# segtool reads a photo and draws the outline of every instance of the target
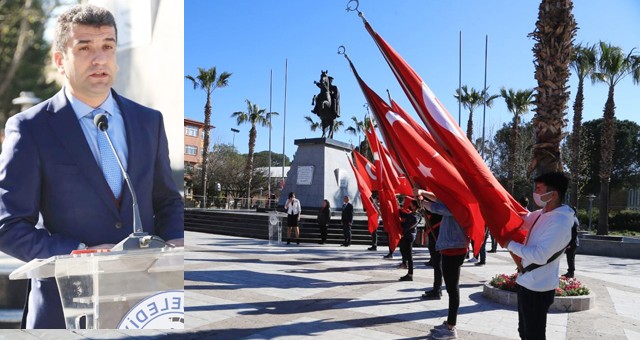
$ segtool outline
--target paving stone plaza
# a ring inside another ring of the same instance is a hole
[[[440,301],[423,301],[419,297],[432,284],[433,270],[423,264],[428,258],[427,248],[414,248],[416,268],[413,282],[398,282],[398,278],[407,272],[397,268],[400,261],[398,252],[395,260],[383,260],[387,247],[379,247],[377,252],[367,251],[367,246],[358,245],[347,248],[331,245],[312,244],[269,246],[268,241],[200,233],[186,232],[188,251],[185,255],[186,322],[191,338],[209,338],[288,339],[309,337],[332,339],[386,339],[427,338],[430,328],[446,319],[448,301],[445,293]],[[637,260],[576,255],[576,277],[596,293],[596,307],[588,311],[569,313],[552,313],[548,314],[547,339],[640,339],[640,264]],[[499,249],[497,253],[487,254],[487,265],[479,267],[467,262],[463,265],[460,282],[461,301],[458,319],[458,334],[460,339],[517,339],[517,310],[488,300],[482,296],[482,284],[498,273],[513,273],[514,265],[506,250]],[[562,260],[561,270],[566,270],[566,261]]]
[[[399,268],[399,251],[395,260],[383,260],[386,247],[379,247],[377,252],[367,251],[365,245],[353,245],[348,248],[331,245],[312,244],[269,246],[268,241],[192,232],[186,232],[185,272],[186,306],[186,329],[182,331],[140,331],[0,330],[0,339],[105,339],[124,338],[147,339],[163,338],[182,339],[286,339],[308,338],[327,339],[427,339],[430,328],[446,319],[447,295],[438,301],[424,301],[419,298],[425,288],[432,286],[433,270],[423,264],[428,258],[427,248],[415,248],[416,269],[413,282],[399,282],[398,278],[407,272]],[[640,264],[637,260],[576,255],[576,277],[596,293],[596,307],[588,311],[569,313],[550,313],[548,317],[547,339],[640,339]],[[478,267],[468,262],[463,265],[460,282],[461,298],[457,327],[459,339],[518,339],[516,309],[489,300],[482,296],[482,284],[498,273],[512,273],[514,266],[507,252],[500,248],[496,254],[488,254],[486,266]],[[566,270],[566,261],[562,260],[561,270]]]

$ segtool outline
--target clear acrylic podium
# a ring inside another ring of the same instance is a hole
[[[55,277],[58,285],[67,329],[175,329],[184,328],[184,247],[171,248],[167,247],[136,250],[56,256],[44,260],[36,259],[15,270],[10,276],[11,280]]]

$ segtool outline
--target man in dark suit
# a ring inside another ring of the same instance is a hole
[[[349,247],[351,243],[351,228],[353,221],[353,206],[349,201],[349,197],[345,195],[343,199],[343,204],[341,217],[342,227],[343,225],[344,242],[341,246]]]
[[[90,248],[101,249],[111,248],[130,234],[133,217],[132,197],[113,163],[115,156],[106,152],[100,133],[92,122],[97,112],[106,114],[109,122],[108,132],[128,174],[137,195],[143,230],[152,235],[156,235],[176,246],[183,246],[184,228],[184,214],[181,198],[172,179],[167,142],[161,113],[124,98],[111,89],[117,69],[116,56],[117,31],[114,18],[109,11],[89,4],[71,7],[59,17],[56,25],[53,50],[53,60],[59,72],[65,79],[65,87],[53,97],[9,119],[5,129],[6,136],[0,156],[0,250],[23,261],[68,254],[73,250]],[[57,287],[54,278],[31,280],[23,328],[66,328]]]

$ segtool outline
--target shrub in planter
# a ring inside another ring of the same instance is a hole
[[[559,276],[559,287],[556,289],[555,296],[576,296],[589,295],[590,290],[578,280],[574,278],[567,278],[563,276]],[[510,275],[504,274],[500,274],[496,275],[491,279],[490,284],[492,287],[513,292],[516,292],[516,279],[518,274],[515,273]]]

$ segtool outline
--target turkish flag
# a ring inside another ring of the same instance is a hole
[[[521,216],[527,212],[502,186],[493,175],[464,133],[444,107],[421,78],[391,46],[365,21],[365,27],[373,38],[419,116],[433,137],[444,149],[447,155],[477,199],[486,222],[493,235],[500,244],[504,245],[506,241],[511,239],[517,242],[524,242],[525,232],[519,229],[523,221]]]
[[[364,130],[369,142],[374,158],[374,164],[377,170],[376,175],[378,179],[378,196],[380,204],[380,212],[382,217],[384,228],[389,237],[389,248],[392,253],[397,246],[402,235],[402,229],[400,223],[399,209],[397,200],[395,195],[399,192],[395,189],[401,187],[397,173],[394,168],[390,163],[388,157],[383,154],[383,148],[373,128],[373,124],[369,124],[369,128]]]
[[[484,240],[485,223],[480,210],[478,202],[456,169],[433,148],[410,124],[383,101],[360,77],[352,64],[352,69],[378,122],[378,127],[387,137],[391,139],[394,146],[394,150],[400,159],[412,181],[422,188],[429,188],[442,203],[444,203],[470,239],[474,240],[474,253],[477,255]]]
[[[356,169],[350,157],[346,156],[349,158],[349,162],[355,175],[362,202],[368,218],[368,229],[371,234],[378,228],[379,215],[378,211],[374,205],[371,200],[372,193],[370,189],[365,180],[358,169]]]
[[[386,168],[383,170],[389,175],[390,185],[391,187],[396,194],[413,195],[413,190],[410,183],[405,176],[404,171],[399,165],[397,160],[392,157],[390,152],[381,144],[373,128],[373,124],[369,124],[369,128],[365,130],[365,134],[370,145],[370,147],[374,156],[374,165],[379,168],[379,164],[385,164]],[[379,161],[384,159],[383,163]]]
[[[354,151],[356,167],[365,184],[373,191],[378,190],[378,180],[376,176],[377,169],[370,161],[357,151]]]

